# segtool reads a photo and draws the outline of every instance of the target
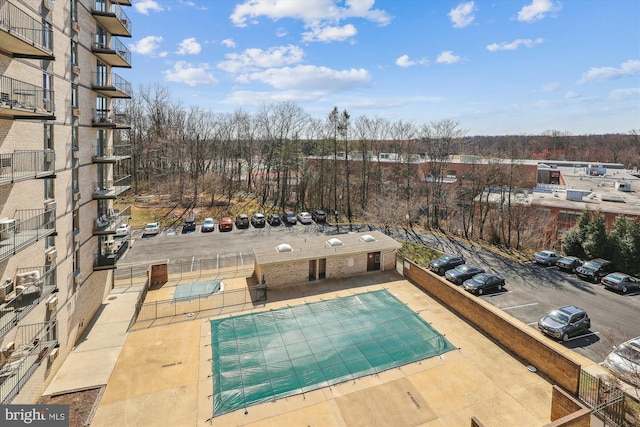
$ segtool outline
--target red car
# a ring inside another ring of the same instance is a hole
[[[220,219],[218,226],[220,232],[225,231],[230,231],[233,229],[233,225],[234,223],[232,218],[228,217],[224,217]]]

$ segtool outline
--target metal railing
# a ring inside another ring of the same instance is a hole
[[[131,22],[122,8],[118,3],[114,3],[108,0],[96,0],[95,2],[94,11],[105,13],[110,13],[114,14],[117,18],[127,30],[131,34]]]
[[[131,157],[131,144],[124,144],[113,146],[106,144],[99,144],[94,147],[94,156],[97,158],[106,158]]]
[[[115,73],[101,72],[93,72],[94,79],[93,79],[95,87],[104,88],[114,88],[123,93],[131,97],[132,91],[132,84]]]
[[[131,175],[126,175],[126,176],[112,180],[108,180],[93,182],[94,191],[94,195],[98,197],[103,196],[116,196],[131,188]]]
[[[54,98],[54,91],[33,85],[29,83],[11,78],[6,76],[0,76],[0,105],[2,108],[31,110],[35,112],[52,113],[55,111]]]
[[[112,50],[129,64],[131,63],[131,53],[124,43],[120,41],[117,37],[113,36],[104,35],[98,34],[94,34],[93,37],[94,37],[93,48],[101,50]]]
[[[116,229],[122,224],[127,222],[131,217],[131,205],[129,205],[122,210],[117,210],[111,209],[110,212],[105,212],[101,213],[94,221],[95,225],[94,230],[97,231],[106,231],[110,230],[114,231]]]
[[[42,177],[55,174],[55,152],[52,150],[38,150],[36,151],[19,151],[11,153],[0,154],[0,185]]]
[[[48,27],[45,23],[34,18],[7,0],[0,0],[0,28],[14,35],[18,36],[37,48],[50,52],[52,52],[53,34],[52,28]]]
[[[55,233],[55,209],[28,209],[24,210],[17,210],[13,218],[0,219],[0,262],[12,256],[21,250],[49,235]]]
[[[596,377],[581,369],[580,375],[578,396],[606,426],[621,427],[631,427],[636,424],[630,422],[627,418],[627,412],[639,407],[640,403],[637,396],[635,398],[621,389],[616,379],[612,377],[610,378]],[[628,419],[633,419],[640,414],[636,414]]]

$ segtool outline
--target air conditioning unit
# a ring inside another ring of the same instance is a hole
[[[52,250],[46,253],[47,261],[51,263],[51,262],[55,262],[57,255],[57,250],[55,249]]]
[[[46,162],[50,163],[54,161],[55,153],[54,151],[50,150],[49,150],[45,152],[45,162]]]
[[[50,311],[52,311],[57,307],[58,299],[56,296],[54,296],[47,301],[47,309]]]
[[[76,149],[72,151],[72,158],[75,159],[79,159],[79,150]]]
[[[80,192],[77,192],[73,193],[73,200],[77,202],[78,201],[81,199],[81,194]]]
[[[74,275],[73,281],[74,279],[74,284],[77,285],[81,284],[82,278],[80,273]]]
[[[73,22],[72,27],[75,32],[79,32],[80,31],[80,27],[78,22]]]
[[[72,73],[76,75],[79,75],[80,73],[80,67],[76,65],[72,66]]]
[[[56,207],[56,201],[54,200],[47,200],[49,201],[45,201],[44,206],[45,210],[54,210]]]
[[[57,349],[59,348],[55,348],[49,353],[48,358],[48,362],[51,363],[57,358],[59,350]]]
[[[75,244],[80,243],[81,239],[80,233],[77,233],[73,235],[73,240]]]
[[[15,291],[15,284],[11,278],[7,278],[5,282],[4,283],[0,285],[0,302],[3,302],[10,299],[14,297]]]
[[[74,108],[72,112],[73,116],[75,117],[79,117],[80,115],[80,109],[78,108]]]
[[[43,0],[43,4],[44,8],[50,11],[53,11],[55,6],[55,0]]]

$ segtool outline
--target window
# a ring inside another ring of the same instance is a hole
[[[107,107],[108,101],[106,97],[99,95],[96,98],[96,112],[95,116],[96,121],[102,123],[107,122],[108,118],[108,113],[109,111]]]
[[[55,248],[55,236],[47,236],[45,239],[45,250],[52,248]]]
[[[53,150],[54,148],[53,133],[53,125],[51,124],[45,124],[44,126],[45,134],[45,138],[44,149],[47,150]]]
[[[97,86],[107,86],[109,85],[108,78],[108,70],[107,65],[100,61],[97,61],[96,68],[96,81],[95,81]]]
[[[70,13],[72,22],[78,22],[78,0],[71,0],[70,5]]]
[[[79,192],[79,169],[75,167],[72,171],[72,191],[75,193]]]
[[[43,47],[49,50],[52,50],[52,26],[49,22],[45,21],[43,21],[43,39],[42,41]]]
[[[78,108],[78,87],[76,84],[72,84],[71,97],[71,102],[72,108]]]
[[[71,130],[72,130],[71,136],[72,138],[71,145],[72,143],[72,151],[77,151],[79,150],[78,139],[79,130],[78,126],[73,126]]]
[[[75,40],[71,40],[71,56],[70,61],[71,59],[71,64],[75,66],[78,65],[78,44]]]
[[[44,179],[44,199],[47,200],[53,200],[55,197],[55,180],[51,178],[48,178]]]
[[[43,108],[48,111],[52,111],[52,104],[51,106],[52,100],[52,76],[47,73],[43,73]]]

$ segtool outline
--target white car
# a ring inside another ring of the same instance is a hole
[[[124,223],[117,227],[116,231],[116,235],[127,235],[129,234],[131,230],[131,226],[129,224],[125,223]]]
[[[618,346],[607,356],[602,365],[609,369],[612,373],[623,381],[640,388],[640,336],[629,340]]]
[[[297,216],[298,222],[302,224],[310,224],[313,222],[312,217],[312,215],[308,212],[300,212]]]
[[[147,223],[143,231],[143,236],[148,235],[156,235],[160,232],[160,228],[159,223],[155,222],[150,222],[152,223]]]

